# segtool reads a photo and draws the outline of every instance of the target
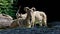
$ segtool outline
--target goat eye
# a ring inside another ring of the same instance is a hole
[[[29,10],[28,8],[27,10]]]

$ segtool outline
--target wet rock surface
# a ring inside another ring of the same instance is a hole
[[[20,27],[10,29],[0,30],[0,34],[60,34],[60,25],[55,25],[57,26],[53,26],[52,28],[45,27],[41,27],[37,28],[39,27],[29,28],[18,28]]]
[[[52,28],[42,27],[40,28],[28,28],[30,29],[26,28],[16,28],[3,30],[0,30],[0,34],[60,34],[60,28],[55,28],[57,27]]]

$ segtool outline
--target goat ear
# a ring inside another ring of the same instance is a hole
[[[26,11],[30,8],[28,7],[24,7],[24,11],[28,12]]]
[[[36,8],[34,7],[30,8],[34,11],[36,11]]]

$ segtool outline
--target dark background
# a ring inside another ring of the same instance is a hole
[[[47,21],[50,22],[56,21],[60,21],[60,14],[59,10],[60,12],[59,7],[59,2],[55,1],[50,0],[52,1],[48,0],[18,0],[18,2],[17,7],[21,6],[20,12],[23,13],[25,13],[23,10],[24,7],[28,6],[29,7],[33,7],[34,6],[37,10],[41,11],[40,10],[44,11],[47,15]]]

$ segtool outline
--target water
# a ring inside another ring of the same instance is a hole
[[[36,28],[38,27],[31,28],[27,29],[29,28],[18,28],[20,27],[11,29],[0,30],[0,34],[60,34],[60,25],[58,26],[53,26],[52,28],[44,27]]]

